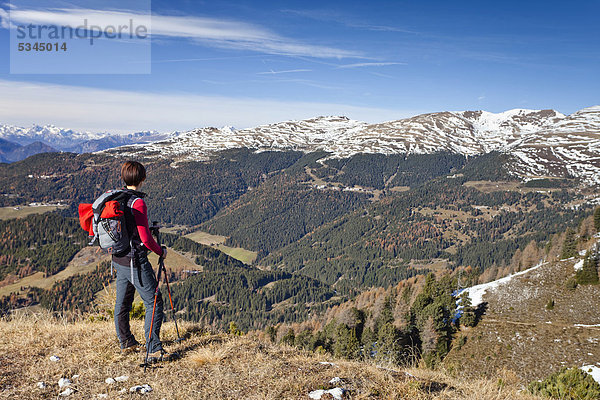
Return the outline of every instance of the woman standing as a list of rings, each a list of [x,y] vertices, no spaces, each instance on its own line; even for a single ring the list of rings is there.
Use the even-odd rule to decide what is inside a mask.
[[[163,300],[159,290],[157,297],[153,323],[152,318],[155,291],[158,285],[152,266],[147,257],[148,252],[152,251],[164,259],[167,255],[167,249],[158,245],[152,236],[149,228],[146,204],[143,199],[147,195],[139,191],[146,177],[146,169],[141,163],[134,161],[126,161],[121,168],[121,177],[127,188],[123,190],[129,197],[125,211],[125,216],[131,237],[131,248],[124,254],[112,254],[112,265],[116,272],[116,301],[114,313],[116,332],[120,342],[122,352],[132,352],[138,350],[139,344],[131,332],[129,320],[129,314],[131,310],[136,289],[144,303],[146,309],[144,326],[145,331],[146,344],[153,360],[164,360],[167,355],[162,346],[160,339],[160,331],[164,315],[163,310]]]

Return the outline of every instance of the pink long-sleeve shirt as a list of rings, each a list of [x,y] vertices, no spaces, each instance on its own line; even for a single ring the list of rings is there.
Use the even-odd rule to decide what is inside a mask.
[[[145,247],[160,256],[163,254],[163,250],[154,239],[150,231],[148,221],[147,211],[147,207],[143,199],[139,198],[134,201],[132,205],[132,209],[138,232],[140,238]]]

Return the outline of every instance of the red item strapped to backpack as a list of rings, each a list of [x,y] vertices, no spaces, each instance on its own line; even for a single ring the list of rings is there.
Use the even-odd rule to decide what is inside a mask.
[[[80,224],[83,229],[88,232],[90,236],[94,236],[93,228],[92,227],[93,213],[92,204],[83,203],[79,204],[78,211]],[[121,209],[120,205],[118,201],[107,201],[101,214],[101,218],[112,218],[119,217],[124,215],[124,213]]]
[[[120,204],[118,201],[114,200],[110,201],[107,201],[101,214],[101,218],[105,219],[119,217],[124,215],[124,213],[121,209]]]
[[[94,236],[93,228],[92,227],[93,213],[92,204],[82,203],[84,204],[79,204],[78,209],[79,218],[80,224],[83,229],[89,233],[89,236]]]

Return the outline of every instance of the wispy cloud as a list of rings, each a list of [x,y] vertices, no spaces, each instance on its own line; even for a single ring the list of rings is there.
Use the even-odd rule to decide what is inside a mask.
[[[102,26],[117,26],[122,25],[123,20],[133,19],[137,25],[144,25],[148,27],[152,35],[167,38],[188,39],[197,44],[223,48],[238,49],[270,54],[313,57],[318,58],[362,58],[362,54],[358,52],[332,47],[307,43],[280,35],[264,27],[236,20],[232,20],[193,16],[186,16],[152,15],[134,12],[87,9],[73,9],[61,8],[40,10],[16,9],[10,11],[11,21],[22,23],[47,24],[76,27],[81,25],[85,18],[97,25]]]
[[[341,12],[330,10],[307,10],[283,9],[281,12],[295,15],[319,21],[337,23],[352,28],[373,31],[394,32],[414,34],[417,34],[418,32],[408,29],[402,27],[385,25],[371,24],[359,21],[340,13]]]
[[[202,61],[200,62],[211,61],[219,61],[226,60],[243,59],[248,58],[263,57],[263,55],[241,55],[243,56],[220,57],[216,57],[194,58],[189,58],[167,59],[153,59],[151,63],[169,63],[190,62],[195,62]]]
[[[1,8],[0,9],[0,27],[6,29],[10,29],[9,16],[8,12]]]
[[[206,96],[182,93],[164,92],[145,92],[101,89],[84,87],[0,80],[0,122],[24,126],[34,123],[43,124],[49,123],[83,131],[107,131],[117,133],[128,133],[148,129],[155,129],[161,131],[183,130],[206,126],[233,125],[237,127],[248,127],[285,120],[309,118],[320,115],[345,115],[351,118],[371,122],[397,119],[414,115],[417,111],[354,106],[345,104],[293,101],[244,97]]]
[[[313,70],[309,69],[294,69],[290,70],[285,70],[275,71],[273,70],[261,72],[256,73],[259,75],[271,75],[282,74],[293,73],[306,72],[310,72]]]
[[[364,63],[357,63],[342,65],[337,66],[338,69],[361,68],[368,67],[378,67],[396,65],[407,65],[407,63],[395,62],[366,62]]]

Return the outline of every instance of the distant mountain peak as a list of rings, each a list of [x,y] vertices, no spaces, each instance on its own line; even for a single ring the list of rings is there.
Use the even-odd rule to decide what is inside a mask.
[[[31,155],[36,154],[33,149],[38,149],[38,152],[60,151],[79,152],[93,152],[125,145],[137,143],[145,143],[165,139],[172,134],[162,134],[153,130],[135,132],[130,134],[118,135],[114,135],[107,133],[101,133],[79,132],[49,124],[43,125],[32,124],[30,127],[20,127],[12,125],[0,125],[0,138],[23,146],[27,146],[39,142],[45,146],[34,146],[29,148],[30,152],[23,151],[14,154],[23,154],[19,157],[25,157]],[[16,161],[23,158],[16,158],[12,157],[10,161]]]

